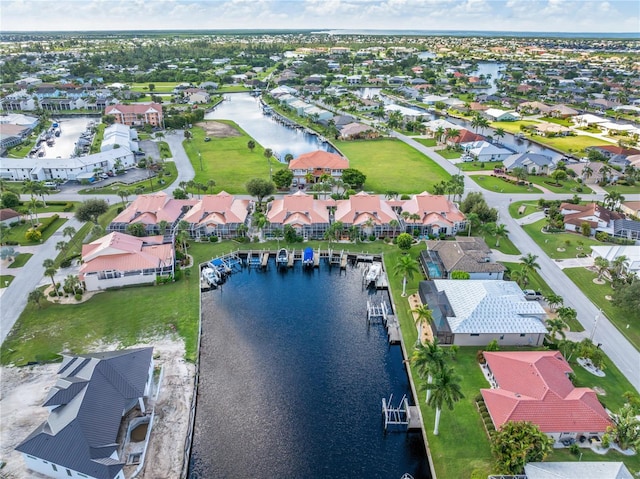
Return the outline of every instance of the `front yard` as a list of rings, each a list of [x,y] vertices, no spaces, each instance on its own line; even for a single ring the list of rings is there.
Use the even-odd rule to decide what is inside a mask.
[[[509,193],[541,193],[541,190],[534,187],[524,186],[516,184],[510,183],[500,178],[489,175],[468,175],[473,180],[480,186],[485,189],[496,192],[508,194]]]
[[[576,233],[565,232],[557,233],[546,233],[542,232],[542,228],[546,225],[546,218],[527,225],[523,225],[523,228],[551,259],[563,259],[574,258],[580,254],[589,255],[591,254],[590,246],[601,245],[606,244],[591,238],[589,238]]]

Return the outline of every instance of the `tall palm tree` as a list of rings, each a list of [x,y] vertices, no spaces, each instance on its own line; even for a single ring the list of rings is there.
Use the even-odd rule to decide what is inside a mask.
[[[593,170],[588,165],[584,167],[582,171],[582,174],[584,181],[588,180],[593,174]]]
[[[544,297],[545,300],[551,309],[552,311],[556,311],[558,307],[562,305],[563,304],[563,300],[562,296],[559,295],[554,293],[550,293]]]
[[[621,255],[613,259],[610,264],[611,266],[610,272],[613,278],[619,278],[622,274],[625,268],[626,263],[628,259],[626,255]]]
[[[575,309],[568,307],[564,306],[557,309],[558,318],[566,324],[577,319],[577,312]]]
[[[466,216],[468,232],[468,236],[470,236],[471,230],[479,225],[480,221],[479,217],[477,213],[469,212]]]
[[[215,180],[211,179],[210,178],[207,182],[207,186],[209,190],[210,194],[213,194],[213,187],[217,186]]]
[[[404,254],[399,258],[397,263],[394,266],[394,275],[403,275],[403,287],[401,296],[406,298],[406,287],[407,279],[413,279],[414,275],[419,272],[418,264],[416,260],[408,254]]]
[[[511,280],[516,282],[521,288],[524,288],[528,283],[528,276],[523,269],[515,269],[517,270],[512,270],[509,275]]]
[[[503,139],[505,135],[505,131],[502,127],[496,129],[494,134],[501,139]]]
[[[594,265],[597,271],[598,275],[598,280],[602,280],[602,277],[604,274],[608,269],[610,265],[608,260],[606,258],[602,257],[598,257],[594,259]]]
[[[608,183],[609,175],[610,174],[612,170],[610,169],[612,168],[607,165],[603,165],[600,170],[600,172],[602,180],[602,184],[605,185]]]
[[[418,341],[420,341],[422,337],[422,330],[425,325],[430,325],[433,321],[433,317],[432,312],[427,305],[419,305],[414,309],[410,311],[416,314],[415,323],[419,328],[418,333]]]
[[[527,253],[527,255],[520,257],[520,262],[522,269],[523,273],[528,276],[535,270],[540,269],[540,264],[536,261],[538,256],[531,253]]]
[[[51,280],[53,288],[57,296],[59,296],[56,285],[54,277],[57,271],[54,260],[50,259],[45,259],[43,262],[43,266],[46,270],[44,272],[45,276],[49,276]]]
[[[78,289],[80,289],[81,285],[78,276],[70,274],[65,278],[64,283],[65,289],[70,290],[72,290],[74,295],[77,294]]]
[[[451,367],[445,366],[435,373],[432,384],[427,384],[427,388],[433,390],[433,393],[429,399],[428,404],[436,410],[434,435],[439,435],[439,425],[441,410],[445,405],[449,410],[453,410],[455,403],[465,397],[462,391],[459,378]]]
[[[41,308],[41,304],[40,304],[45,298],[45,296],[43,292],[39,289],[34,289],[36,290],[31,291],[28,296],[28,302],[30,302],[34,303],[38,306],[39,310]]]
[[[500,241],[501,238],[505,238],[509,235],[509,231],[506,226],[506,225],[501,223],[496,226],[494,230],[494,236],[496,236],[496,247],[499,247]]]
[[[445,366],[445,362],[447,354],[439,344],[438,339],[434,337],[433,340],[424,344],[420,342],[416,345],[410,361],[415,366],[416,371],[420,378],[427,381],[427,384],[431,384],[434,374]],[[427,388],[426,397],[426,402],[430,400],[431,391]]]

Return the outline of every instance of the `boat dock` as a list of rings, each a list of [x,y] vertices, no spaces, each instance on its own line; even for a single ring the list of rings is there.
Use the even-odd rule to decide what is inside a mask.
[[[393,407],[393,394],[391,394],[388,400],[382,397],[382,411],[384,422],[385,433],[390,429],[394,430],[405,431],[422,428],[422,422],[419,415],[418,406],[410,406],[406,395],[403,396],[397,406]]]
[[[375,324],[383,324],[387,332],[389,344],[399,344],[401,341],[401,336],[400,327],[396,317],[388,305],[383,301],[378,305],[367,300],[367,321],[368,325]]]

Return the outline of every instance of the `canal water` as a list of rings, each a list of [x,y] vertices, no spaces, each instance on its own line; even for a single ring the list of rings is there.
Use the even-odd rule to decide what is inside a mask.
[[[380,401],[392,394],[396,404],[404,394],[411,395],[400,346],[388,344],[383,325],[366,326],[366,301],[390,301],[387,293],[362,289],[362,268],[349,266],[345,272],[322,263],[319,269],[305,271],[298,265],[290,270],[278,270],[272,262],[268,271],[248,270],[233,274],[221,288],[203,294],[203,329],[200,364],[200,382],[189,478],[364,478],[399,479],[406,471],[416,478],[429,478],[429,468],[421,432],[384,432]]]
[[[81,117],[65,118],[53,121],[59,123],[61,130],[61,136],[55,137],[55,141],[54,145],[50,147],[43,144],[45,151],[45,158],[70,158],[74,152],[76,143],[81,135],[86,129],[87,125],[91,122],[99,121],[98,117],[80,116]]]
[[[292,154],[294,158],[302,154],[313,151],[320,150],[336,152],[329,143],[319,141],[316,135],[309,134],[302,130],[298,130],[286,127],[279,123],[273,118],[262,113],[259,100],[248,93],[235,93],[224,96],[230,100],[222,102],[212,111],[205,114],[205,119],[222,119],[231,120],[235,122],[261,145],[265,148],[271,148],[277,158],[282,162],[287,154]]]

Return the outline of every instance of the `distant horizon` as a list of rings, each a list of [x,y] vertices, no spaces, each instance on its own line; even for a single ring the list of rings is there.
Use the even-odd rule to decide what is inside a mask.
[[[267,27],[267,30],[322,31],[454,31],[540,33],[637,34],[640,23],[640,3],[636,0],[108,0],[0,0],[0,31],[18,33],[45,32],[212,31],[265,30],[254,26]]]

